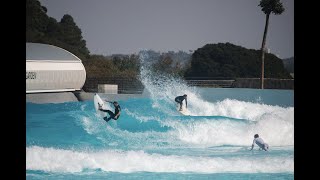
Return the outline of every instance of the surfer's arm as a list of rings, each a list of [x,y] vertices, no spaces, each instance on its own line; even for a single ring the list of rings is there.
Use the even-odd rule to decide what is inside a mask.
[[[253,143],[250,150],[251,151],[253,149],[254,145]]]
[[[102,107],[98,102],[98,109],[101,111],[106,112],[107,110],[102,109]]]
[[[114,116],[117,120],[120,115],[121,111],[121,107],[119,106],[117,106],[115,110],[115,112],[116,112],[118,113],[114,115],[116,116]]]
[[[101,110],[102,110],[102,104],[101,106],[99,102],[98,105],[98,109]]]
[[[254,138],[250,151],[253,149],[255,141],[255,140]]]
[[[186,104],[186,109],[187,107],[187,98],[185,98]]]
[[[117,119],[118,119],[119,116],[121,111],[120,111],[113,117]]]

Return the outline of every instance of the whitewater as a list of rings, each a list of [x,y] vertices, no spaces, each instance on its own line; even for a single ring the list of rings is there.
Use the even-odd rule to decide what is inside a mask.
[[[27,103],[26,116],[26,179],[157,179],[289,179],[293,179],[294,171],[294,115],[293,90],[230,89],[189,87],[182,79],[156,74],[149,69],[148,54],[140,54],[141,60],[144,65],[141,69],[141,80],[145,87],[143,95],[135,98],[129,98],[118,101],[122,109],[121,118],[117,121],[111,121],[107,123],[97,115],[92,101],[41,104]],[[184,116],[176,111],[175,96],[188,94],[188,106],[191,116]],[[259,151],[257,146],[250,152],[254,134],[259,134],[270,147],[269,152]],[[99,94],[107,99],[108,94]]]

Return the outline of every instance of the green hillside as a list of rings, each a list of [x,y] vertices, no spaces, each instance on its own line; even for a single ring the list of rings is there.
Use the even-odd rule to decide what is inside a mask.
[[[193,53],[191,63],[191,67],[187,71],[184,77],[210,77],[247,78],[255,78],[260,77],[261,70],[261,66],[260,51],[258,50],[249,49],[229,43],[220,43],[216,44],[208,44],[198,49]],[[288,72],[284,67],[282,60],[277,57],[273,54],[267,53],[265,59],[265,78],[292,78]]]

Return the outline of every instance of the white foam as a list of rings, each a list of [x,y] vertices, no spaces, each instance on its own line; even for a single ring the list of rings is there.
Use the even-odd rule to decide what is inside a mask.
[[[95,126],[95,124],[90,118],[83,116],[85,117],[80,118],[82,119],[82,124],[84,128],[85,131],[89,134],[95,134],[93,133],[97,131],[97,126]]]
[[[86,104],[82,104],[84,105],[81,105],[80,109],[81,107],[81,111],[84,111],[87,105]]]
[[[183,80],[169,75],[158,74],[154,74],[151,67],[153,60],[152,55],[148,54],[148,51],[141,51],[139,55],[142,65],[140,70],[141,80],[147,90],[149,91],[151,99],[153,102],[153,108],[157,109],[169,115],[173,115],[176,110],[174,100],[176,96],[187,94],[188,96],[188,109],[191,115],[196,116],[224,116],[255,121],[259,121],[263,118],[269,118],[270,113],[272,118],[276,116],[282,120],[291,121],[293,124],[293,113],[294,109],[293,107],[285,108],[262,104],[259,103],[259,98],[257,103],[240,101],[231,99],[226,99],[222,101],[214,103],[206,101],[200,96],[196,88],[188,86]]]
[[[86,169],[100,169],[104,171],[108,171],[125,173],[138,172],[142,171],[147,172],[185,172],[208,173],[236,172],[247,173],[270,173],[293,172],[294,166],[293,156],[291,157],[250,156],[246,157],[205,157],[183,156],[172,155],[150,154],[143,151],[123,151],[109,150],[94,152],[80,152],[76,151],[42,147],[36,146],[26,148],[26,170],[38,170],[48,172],[72,172],[70,173],[80,172]]]
[[[294,107],[283,108],[285,107],[274,106],[262,104],[257,103],[247,102],[231,99],[226,99],[222,101],[214,103],[207,102],[197,97],[192,97],[193,101],[190,105],[190,111],[192,111],[194,115],[203,116],[224,116],[255,121],[257,121],[271,117],[275,117],[281,119],[279,120],[284,120],[288,121],[293,122],[294,118],[293,114],[294,114]]]
[[[293,108],[284,108],[282,107],[257,104],[257,110],[251,109],[253,113],[251,121],[232,120],[222,119],[216,119],[201,117],[188,118],[188,120],[178,120],[169,116],[165,119],[152,115],[142,114],[138,111],[130,111],[126,109],[124,111],[127,115],[141,122],[154,121],[158,121],[163,128],[163,126],[172,127],[164,132],[157,132],[152,130],[141,132],[132,132],[117,128],[113,128],[101,120],[84,116],[81,117],[81,123],[84,129],[87,133],[95,136],[104,143],[110,144],[110,140],[118,141],[118,145],[124,145],[132,147],[156,147],[160,144],[166,147],[187,146],[206,147],[226,145],[247,146],[251,146],[254,134],[259,134],[262,139],[272,148],[272,146],[283,146],[294,145],[294,131]],[[241,117],[249,117],[246,106],[250,107],[255,103],[244,102],[233,100],[224,100],[226,101],[215,103],[225,107],[241,106],[238,111]],[[254,113],[256,111],[260,112]]]
[[[153,101],[153,108],[159,109],[160,111],[172,116],[176,112],[175,108],[173,109],[175,103],[174,101],[175,97],[181,95],[186,94],[190,96],[196,92],[194,87],[190,87],[185,84],[183,80],[176,77],[172,77],[171,75],[167,74],[168,75],[160,74],[153,74],[156,73],[152,71],[152,66],[153,62],[154,62],[150,56],[147,51],[141,51],[139,55],[140,59],[142,65],[140,69],[140,73],[141,81],[150,94],[150,96]],[[167,104],[171,104],[171,106],[163,106],[164,101]]]
[[[127,115],[132,117],[136,119],[141,122],[147,122],[153,120],[161,121],[160,118],[155,116],[141,115],[137,112],[131,111],[128,109],[123,110],[125,111]]]
[[[143,132],[131,132],[119,129],[115,129],[105,124],[105,121],[97,121],[84,117],[82,121],[85,130],[90,134],[94,134],[99,139],[109,144],[110,139],[117,138],[115,140],[128,143],[132,146],[153,146],[160,142],[163,142],[169,146],[173,147],[177,145],[208,147],[213,146],[230,145],[251,146],[254,134],[259,134],[262,139],[271,146],[283,146],[294,145],[294,135],[293,108],[286,108],[264,105],[260,105],[257,111],[265,111],[262,113],[256,113],[256,118],[251,121],[232,120],[222,119],[215,119],[203,117],[199,117],[189,118],[189,120],[179,120],[170,118],[170,116],[165,119],[154,116],[149,116],[145,114],[141,115],[137,112],[126,110],[125,111],[129,116],[141,122],[154,121],[158,121],[161,126],[171,127],[168,131],[164,132],[147,131]],[[248,104],[250,105],[254,103],[249,103],[236,101],[236,103],[242,103],[242,107]],[[227,104],[232,104],[233,100],[227,100]]]
[[[214,111],[221,112],[225,111],[227,113],[216,113],[218,114],[228,116],[237,116],[238,118],[249,119],[251,121],[229,120],[221,118],[217,119],[202,117],[187,118],[190,120],[179,120],[169,117],[166,119],[160,119],[156,117],[144,115],[143,116],[136,112],[127,112],[133,117],[142,121],[146,121],[155,120],[160,122],[164,126],[172,127],[172,130],[168,131],[169,136],[161,136],[165,138],[169,137],[171,139],[166,139],[172,144],[176,144],[179,140],[187,144],[191,144],[208,147],[209,146],[231,145],[250,146],[252,142],[254,134],[259,134],[262,139],[271,146],[283,146],[294,145],[294,124],[293,107],[285,108],[277,106],[272,106],[247,102],[243,102],[235,100],[226,100],[221,102],[213,103],[213,105],[218,104],[219,108]],[[238,106],[240,108],[231,108]]]
[[[202,119],[198,119],[194,121],[181,121],[169,120],[163,123],[174,128],[173,135],[178,139],[188,144],[198,145],[207,147],[212,146],[230,145],[251,146],[253,138],[253,135],[258,133],[262,139],[271,146],[281,146],[294,145],[294,127],[292,123],[285,121],[271,119],[260,121],[256,123],[247,123],[242,121],[226,120],[209,120],[204,118]]]

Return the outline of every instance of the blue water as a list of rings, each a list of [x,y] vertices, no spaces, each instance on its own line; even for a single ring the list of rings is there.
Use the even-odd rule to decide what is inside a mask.
[[[175,110],[175,104],[171,96],[176,92],[151,92],[142,97],[119,100],[122,110],[120,120],[106,123],[96,112],[92,101],[59,103],[60,104],[39,104],[27,103],[26,116],[26,157],[27,179],[293,179],[294,169],[294,148],[293,131],[294,123],[293,90],[262,90],[194,88],[188,88],[188,107],[192,116],[183,116]],[[259,151],[257,147],[253,151],[249,151],[253,137],[257,132],[270,146],[270,152]],[[104,93],[101,97],[108,97]]]
[[[134,97],[117,99],[123,109],[119,121],[112,120],[107,123],[95,112],[93,101],[58,103],[60,104],[40,104],[26,103],[26,179],[173,179],[294,179],[294,91],[290,90],[227,89],[189,87],[183,80],[153,72],[151,67],[154,62],[146,52],[139,55],[142,66],[140,70],[141,81],[145,88],[144,94]],[[175,97],[184,94],[188,94],[188,109],[191,116],[183,116],[176,110]],[[261,151],[255,146],[254,151],[249,151],[253,140],[253,136],[258,133],[270,147],[269,152]],[[100,94],[101,98],[108,98],[108,95]]]

